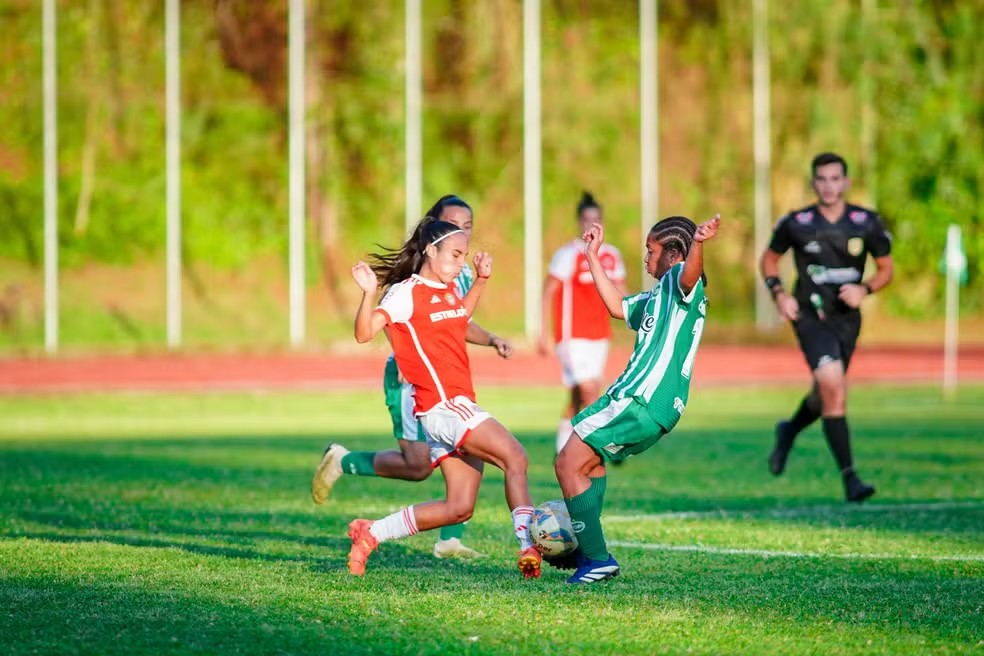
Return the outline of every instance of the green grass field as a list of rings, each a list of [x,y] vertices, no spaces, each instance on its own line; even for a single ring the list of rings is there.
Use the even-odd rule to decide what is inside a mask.
[[[388,448],[387,418],[375,393],[300,394],[92,395],[61,397],[0,397],[0,639],[5,654],[53,653],[586,654],[720,653],[865,654],[981,653],[984,644],[984,388],[963,388],[955,401],[944,405],[935,389],[858,388],[851,395],[856,457],[861,473],[880,488],[872,503],[858,508],[842,504],[839,480],[818,427],[802,435],[785,476],[774,480],[764,468],[774,420],[793,406],[799,390],[698,389],[679,429],[652,450],[611,473],[604,522],[623,576],[586,589],[565,586],[562,573],[546,568],[540,581],[523,581],[514,570],[515,549],[499,471],[489,471],[465,541],[488,555],[474,562],[443,562],[430,556],[433,534],[382,545],[362,579],[347,575],[345,525],[356,516],[378,517],[410,502],[437,498],[444,490],[439,475],[421,484],[346,476],[326,506],[314,506],[308,495],[310,475],[328,438],[359,448]],[[558,390],[489,389],[479,400],[515,431],[530,452],[532,492],[537,502],[560,497],[551,466],[554,418],[562,400]]]

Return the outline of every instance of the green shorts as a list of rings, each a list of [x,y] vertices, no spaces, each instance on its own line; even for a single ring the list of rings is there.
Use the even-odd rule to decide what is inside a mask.
[[[413,386],[399,381],[399,372],[394,358],[390,357],[386,360],[383,385],[386,405],[391,418],[394,437],[399,440],[426,442],[425,436],[414,413]]]
[[[572,423],[575,433],[605,461],[618,462],[625,460],[628,456],[638,454],[646,450],[658,441],[667,432],[652,419],[646,406],[635,398],[615,399],[606,394],[576,415]]]

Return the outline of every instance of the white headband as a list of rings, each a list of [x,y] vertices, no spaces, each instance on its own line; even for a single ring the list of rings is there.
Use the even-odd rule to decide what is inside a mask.
[[[433,245],[437,245],[439,242],[452,235],[465,232],[461,229],[457,229],[447,233],[438,238],[430,243]]]

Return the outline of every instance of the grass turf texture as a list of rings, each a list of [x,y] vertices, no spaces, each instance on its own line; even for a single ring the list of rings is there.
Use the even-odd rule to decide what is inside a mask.
[[[984,624],[984,388],[963,388],[955,402],[943,404],[936,389],[858,388],[852,392],[852,426],[859,471],[880,488],[874,502],[860,509],[843,505],[838,478],[818,426],[802,435],[784,476],[775,480],[765,470],[774,419],[793,408],[799,390],[697,389],[682,425],[654,449],[611,472],[604,521],[612,549],[624,569],[619,579],[586,589],[566,587],[561,573],[547,568],[541,581],[523,582],[514,568],[515,550],[498,470],[489,470],[465,542],[489,555],[478,562],[446,562],[430,557],[433,533],[382,545],[361,580],[346,574],[346,523],[355,516],[378,517],[410,502],[438,497],[444,489],[439,475],[422,484],[344,477],[325,506],[315,507],[307,496],[310,476],[326,440],[338,439],[351,448],[387,448],[392,444],[378,394],[239,394],[0,397],[0,629],[5,653],[552,653],[955,653],[981,650]],[[553,420],[563,400],[557,390],[488,389],[479,400],[517,434],[529,450],[532,491],[537,502],[560,497],[552,472]]]

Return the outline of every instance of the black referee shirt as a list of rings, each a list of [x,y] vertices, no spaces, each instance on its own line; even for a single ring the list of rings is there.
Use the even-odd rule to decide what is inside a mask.
[[[815,312],[819,305],[828,317],[859,312],[840,301],[837,297],[841,284],[861,284],[868,253],[877,258],[891,253],[891,238],[875,211],[851,204],[846,205],[844,214],[835,222],[828,222],[815,204],[783,216],[775,226],[769,246],[770,250],[781,255],[792,247],[797,274],[794,294],[802,312]]]

